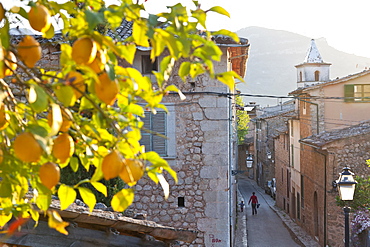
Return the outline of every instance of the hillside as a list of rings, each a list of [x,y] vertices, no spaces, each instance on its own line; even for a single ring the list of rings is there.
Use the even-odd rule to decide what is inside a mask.
[[[248,39],[251,45],[247,65],[247,70],[245,79],[247,83],[238,85],[238,89],[243,93],[284,96],[296,88],[296,70],[295,65],[302,63],[309,47],[311,38],[286,31],[276,30],[258,27],[248,27],[237,31],[237,34]],[[330,46],[328,44],[324,38],[316,39],[316,44],[324,61],[332,64],[330,78],[333,79],[356,73],[370,67],[370,58],[363,57],[350,54],[337,50]],[[243,100],[246,102],[255,101],[259,104],[264,106],[269,105],[275,105],[278,103],[277,99],[265,98],[256,98],[248,97]]]

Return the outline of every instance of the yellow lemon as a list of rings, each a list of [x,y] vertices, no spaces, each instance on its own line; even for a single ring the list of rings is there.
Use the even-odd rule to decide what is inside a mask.
[[[2,163],[4,159],[4,156],[3,151],[4,150],[0,149],[0,163]]]
[[[37,42],[32,36],[26,35],[23,39],[18,45],[17,49],[19,57],[24,64],[29,67],[32,68],[34,67],[38,60],[40,60],[42,52],[39,42]]]
[[[139,179],[143,176],[144,172],[144,166],[142,162],[138,160],[126,159],[125,159],[123,164],[123,168],[119,175],[122,180],[127,184],[130,186],[132,186],[136,184]]]
[[[72,122],[68,116],[63,110],[62,113],[62,124],[59,130],[59,131],[63,132],[67,132],[71,126],[72,124]],[[47,116],[47,118],[49,126],[52,126],[53,117],[52,112],[49,112]]]
[[[52,153],[54,157],[58,159],[62,163],[64,163],[73,155],[74,151],[74,142],[71,136],[67,133],[63,133],[57,137],[54,141],[54,144],[52,149]]]
[[[25,162],[35,162],[39,161],[43,151],[42,148],[35,138],[32,133],[26,132],[19,134],[15,139],[13,145],[14,150],[16,157]]]
[[[68,73],[66,77],[66,83],[67,85],[71,85],[73,88],[76,98],[80,98],[82,96],[86,89],[86,85],[85,84],[84,79],[81,73],[74,71],[72,71]]]
[[[95,58],[92,63],[88,65],[89,67],[93,69],[95,73],[99,74],[100,73],[104,70],[105,65],[107,61],[105,53],[102,50],[98,50]]]
[[[120,153],[116,150],[114,150],[103,158],[102,165],[102,170],[104,177],[105,180],[108,180],[117,177],[121,171],[123,166],[123,158]]]
[[[113,105],[119,92],[119,88],[118,84],[116,80],[110,80],[110,79],[107,73],[102,73],[98,78],[99,80],[95,82],[95,92],[98,98],[103,102],[108,105]]]
[[[92,63],[95,58],[97,53],[97,49],[98,45],[97,44],[92,38],[88,37],[83,37],[78,39],[74,42],[74,43],[72,47],[72,59],[78,64],[88,64]]]
[[[60,179],[60,170],[59,166],[54,163],[50,162],[47,162],[40,167],[39,172],[39,176],[42,184],[49,189],[51,189],[56,185],[57,185]]]
[[[49,30],[49,29],[51,25],[51,16],[49,11],[45,6],[38,4],[35,5],[35,6],[31,8],[28,14],[29,23],[33,29],[38,31],[44,33]]]
[[[0,4],[0,23],[5,17],[5,10],[1,2]]]

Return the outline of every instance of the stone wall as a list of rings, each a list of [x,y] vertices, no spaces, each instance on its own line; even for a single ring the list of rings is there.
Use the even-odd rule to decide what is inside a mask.
[[[231,120],[230,113],[231,100],[223,94],[228,93],[228,88],[219,82],[202,75],[193,82],[184,84],[176,76],[172,78],[171,83],[177,84],[186,96],[186,100],[180,101],[178,96],[171,95],[164,97],[164,104],[174,105],[176,142],[176,155],[175,160],[169,160],[173,165],[173,169],[177,172],[179,180],[177,184],[170,178],[170,195],[168,200],[164,200],[162,189],[157,185],[147,179],[143,179],[135,187],[136,191],[135,200],[130,208],[140,211],[148,215],[146,219],[172,226],[190,229],[199,231],[198,238],[191,244],[181,243],[181,246],[228,246],[230,241],[230,229],[231,225],[229,216],[233,208],[230,204],[232,193],[229,165],[231,160],[229,154],[234,153],[233,148],[229,143],[230,137]],[[216,71],[225,71],[227,67],[227,62],[225,54],[221,62],[217,63],[215,67]],[[184,207],[179,206],[179,198],[183,198],[185,204]]]
[[[359,135],[356,135],[350,138],[343,139],[326,145],[331,158],[330,166],[328,170],[328,182],[331,183],[331,181],[337,180],[344,167],[348,166],[355,175],[355,176],[366,177],[370,175],[370,168],[366,165],[366,161],[370,156],[370,134],[363,134]],[[343,209],[335,204],[335,197],[339,195],[337,190],[333,189],[330,194],[330,200],[328,200],[328,209],[331,209],[328,213],[328,243],[331,246],[343,246],[344,230],[344,216]]]
[[[287,189],[288,185],[287,181],[288,177],[288,174],[290,170],[289,163],[289,146],[290,148],[289,139],[289,133],[283,133],[273,140],[276,142],[274,143],[275,148],[275,163],[276,167],[275,171],[276,185],[276,205],[280,208],[287,211],[289,214],[288,210],[290,202],[289,194]]]

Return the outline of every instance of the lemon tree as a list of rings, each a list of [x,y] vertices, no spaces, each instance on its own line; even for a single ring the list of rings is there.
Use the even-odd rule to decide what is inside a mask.
[[[235,77],[242,80],[235,72],[215,73],[213,63],[221,59],[222,52],[212,40],[213,35],[226,35],[238,42],[238,36],[226,30],[198,32],[206,27],[207,13],[212,12],[228,16],[224,9],[218,6],[203,10],[196,0],[190,10],[178,3],[169,7],[167,12],[155,14],[146,13],[144,1],[122,0],[111,6],[103,0],[51,1],[45,0],[27,1],[18,6],[0,5],[0,110],[0,227],[5,232],[7,223],[13,216],[20,222],[26,222],[30,218],[38,222],[40,212],[49,217],[49,226],[64,234],[68,234],[65,228],[68,224],[54,211],[49,209],[52,194],[57,194],[62,210],[66,209],[79,195],[92,211],[96,202],[95,190],[107,197],[107,187],[101,182],[105,179],[120,179],[128,185],[112,197],[111,205],[115,211],[123,211],[134,201],[133,187],[142,176],[149,176],[153,181],[162,185],[165,196],[168,196],[167,183],[162,174],[166,172],[177,180],[176,174],[164,159],[140,145],[142,122],[146,108],[155,112],[155,107],[167,110],[161,99],[170,91],[181,93],[176,86],[170,84],[168,80],[176,63],[180,65],[177,74],[184,80],[205,73],[233,88]],[[15,19],[28,24],[46,40],[53,38],[58,27],[54,26],[52,19],[60,24],[62,39],[60,44],[59,68],[55,70],[46,69],[38,65],[43,56],[39,40],[32,36],[21,33],[22,39],[18,42],[11,42],[9,31]],[[138,46],[151,47],[150,56],[152,61],[162,55],[159,70],[154,72],[156,83],[152,84],[150,79],[131,66],[120,66],[119,61],[132,65]],[[61,183],[61,171],[67,168],[77,172],[80,166],[87,171],[93,169],[93,174],[72,185]],[[132,23],[132,35],[124,40],[112,38],[106,35],[107,30],[116,31],[123,19]]]

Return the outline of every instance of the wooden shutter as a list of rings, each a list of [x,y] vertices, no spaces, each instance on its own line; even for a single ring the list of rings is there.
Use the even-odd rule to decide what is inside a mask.
[[[166,156],[167,154],[166,141],[166,113],[164,112],[157,112],[157,114],[153,114],[152,117],[152,129],[155,133],[153,134],[153,151],[157,152],[158,154],[162,156]],[[156,133],[160,134],[163,136],[158,135],[154,134]]]
[[[151,133],[146,131],[141,131],[142,139],[141,137],[140,144],[145,146],[146,151],[151,151],[152,149],[152,144],[151,146],[152,140],[151,142],[152,137]],[[145,118],[142,118],[142,120],[144,123],[144,128],[148,130],[151,130],[151,112],[150,114],[149,112],[145,114]]]
[[[157,115],[150,112],[146,112],[146,117],[141,120],[144,122],[144,127],[151,132],[141,131],[142,137],[140,143],[146,147],[146,151],[153,151],[157,152],[161,156],[167,156],[167,151],[166,130],[166,112],[157,112]]]
[[[354,102],[354,85],[352,84],[350,85],[346,84],[348,85],[344,85],[344,97],[345,97],[344,101],[347,102]]]

